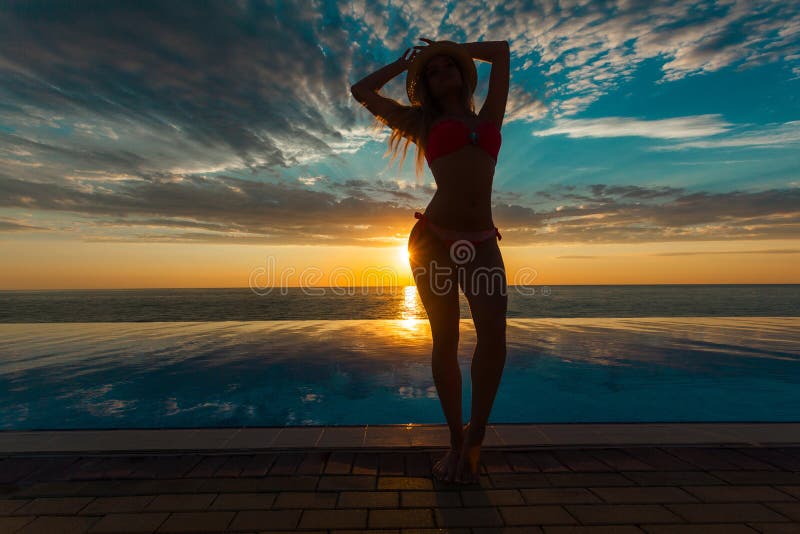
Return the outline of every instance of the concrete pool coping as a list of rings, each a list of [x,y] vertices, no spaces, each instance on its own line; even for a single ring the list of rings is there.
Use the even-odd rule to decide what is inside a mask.
[[[449,433],[445,424],[401,424],[397,425],[253,427],[72,430],[54,430],[0,431],[0,454],[7,455],[37,453],[79,453],[198,451],[218,452],[276,450],[352,449],[357,450],[410,448],[415,449],[443,448],[449,446]],[[552,424],[493,424],[488,426],[483,447],[506,449],[518,448],[640,446],[727,446],[748,447],[800,445],[800,423],[788,422],[712,423],[666,422],[662,423],[574,423]]]

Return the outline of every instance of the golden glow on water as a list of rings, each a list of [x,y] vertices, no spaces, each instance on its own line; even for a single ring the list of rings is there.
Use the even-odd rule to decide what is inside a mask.
[[[425,311],[419,298],[416,286],[412,285],[403,287],[404,296],[401,310],[400,311],[400,326],[406,330],[418,333],[424,327],[423,323],[427,321],[425,317]]]

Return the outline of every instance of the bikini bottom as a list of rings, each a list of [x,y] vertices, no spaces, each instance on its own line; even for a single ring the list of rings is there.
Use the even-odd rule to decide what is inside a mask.
[[[498,240],[503,239],[498,229],[496,226],[491,229],[476,231],[463,231],[448,229],[434,224],[423,213],[415,212],[414,217],[421,220],[422,226],[426,227],[432,231],[447,248],[451,247],[456,241],[468,241],[475,245],[482,242],[497,236]]]

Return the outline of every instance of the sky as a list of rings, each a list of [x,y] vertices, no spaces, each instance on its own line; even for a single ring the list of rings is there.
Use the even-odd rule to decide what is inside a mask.
[[[374,272],[391,273],[399,284],[412,283],[405,253],[414,211],[423,211],[436,189],[430,170],[416,180],[411,146],[402,168],[386,154],[389,129],[375,130],[373,116],[352,97],[349,86],[427,39],[466,42],[508,40],[511,52],[511,80],[491,200],[509,284],[800,283],[800,1],[544,1],[160,2],[77,1],[3,1],[0,8],[0,289],[191,287],[246,287],[269,271],[285,285],[324,285]],[[491,63],[475,60],[479,78],[474,100],[479,110],[485,98]],[[407,105],[404,73],[383,86],[381,93]]]

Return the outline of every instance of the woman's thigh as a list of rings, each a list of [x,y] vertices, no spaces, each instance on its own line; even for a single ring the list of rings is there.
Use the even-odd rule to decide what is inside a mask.
[[[464,242],[465,253],[461,254],[462,259],[472,257],[459,266],[458,281],[469,303],[477,334],[479,338],[486,336],[498,336],[505,333],[508,293],[505,267],[501,252],[496,238],[492,238],[477,244]],[[471,257],[467,252],[471,251]]]
[[[457,347],[460,310],[458,291],[459,287],[456,269],[449,257],[449,252],[439,239],[428,229],[424,227],[421,219],[412,228],[408,242],[409,260],[417,289],[429,319],[435,343],[446,342]]]

